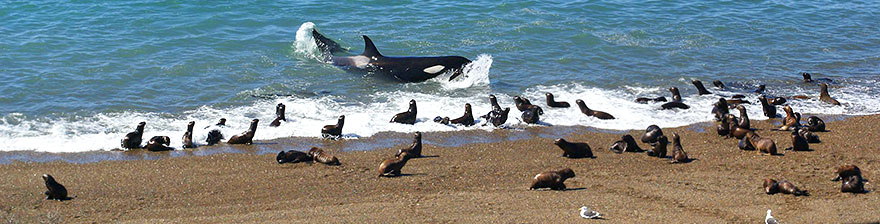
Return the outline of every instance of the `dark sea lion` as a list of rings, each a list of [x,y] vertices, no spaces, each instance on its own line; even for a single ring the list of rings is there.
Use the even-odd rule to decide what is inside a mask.
[[[687,109],[691,108],[687,105],[681,102],[670,102],[666,103],[665,102],[662,106],[661,104],[661,109],[676,109],[674,108],[681,109]]]
[[[759,97],[759,101],[761,102],[762,108],[764,115],[768,117],[769,118],[775,118],[777,115],[776,110],[777,112],[775,105],[770,104],[765,96],[764,97],[763,95]]]
[[[822,83],[821,85],[820,94],[820,101],[834,105],[841,105],[837,100],[831,97],[830,96],[828,92],[828,86],[826,83]]]
[[[410,153],[410,154],[412,158],[417,158],[422,157],[422,133],[420,132],[415,132],[414,135],[413,143],[407,148],[399,149],[397,153],[396,152],[395,157],[399,157],[402,153],[406,152]]]
[[[723,136],[727,137],[730,133],[730,124],[729,120],[727,116],[725,116],[721,118],[721,123],[717,125],[716,129],[719,136]]]
[[[182,138],[183,146],[183,148],[195,148],[195,143],[194,145],[192,134],[193,134],[193,130],[195,123],[194,121],[190,121],[187,126],[187,130],[184,134]]]
[[[779,193],[779,185],[777,181],[769,178],[765,178],[763,181],[763,185],[765,193],[768,194],[774,194]]]
[[[547,104],[550,107],[566,108],[570,107],[570,104],[568,102],[562,101],[555,101],[554,98],[553,94],[549,93],[545,93]]]
[[[391,122],[390,120],[391,123],[414,124],[416,120],[417,111],[416,102],[415,100],[410,100],[409,105],[408,111],[399,113],[392,117]]]
[[[285,110],[286,106],[284,104],[280,103],[276,105],[276,118],[271,122],[269,126],[272,127],[276,127],[280,126],[281,121],[287,121],[285,117]]]
[[[763,85],[759,85],[758,89],[755,90],[754,93],[761,94],[765,91],[766,87],[766,85],[762,84]]]
[[[532,108],[537,108],[537,113],[538,111],[539,115],[543,115],[543,110],[539,106],[531,104],[529,100],[523,97],[518,96],[514,96],[514,101],[515,105],[519,111],[524,112]]]
[[[698,94],[701,95],[702,95],[713,94],[707,90],[706,89],[703,84],[700,80],[693,80],[692,83],[698,90]]]
[[[732,95],[731,98],[736,99],[741,99],[745,98],[745,95],[739,94],[734,94],[736,95]]]
[[[786,194],[791,194],[797,196],[807,196],[808,194],[805,190],[801,190],[792,183],[786,180],[781,180],[778,184],[780,192]]]
[[[716,121],[719,121],[723,119],[728,113],[729,115],[729,107],[726,100],[727,99],[721,98],[718,99],[720,100],[713,104],[713,107],[712,112],[715,116]]]
[[[845,178],[844,177],[841,186],[841,192],[846,193],[866,193],[865,189],[864,188],[864,181],[861,177],[857,176],[849,176]]]
[[[448,123],[455,124],[460,124],[466,126],[473,126],[475,123],[474,118],[472,112],[472,108],[470,104],[466,102],[465,106],[465,110],[464,115],[458,118],[450,120],[450,122]]]
[[[797,130],[800,126],[800,115],[796,113],[794,113],[791,107],[787,105],[782,108],[786,112],[786,116],[783,121],[783,126],[781,126],[778,130],[788,131],[789,130]]]
[[[656,125],[651,125],[646,128],[645,135],[644,133],[641,137],[641,141],[644,143],[652,143],[656,142],[659,137],[664,135],[660,127]]]
[[[665,158],[667,154],[667,146],[669,142],[667,137],[665,136],[659,136],[657,139],[656,143],[653,145],[652,149],[646,152],[647,155],[661,158]]]
[[[217,126],[225,126],[226,120],[225,118],[221,118],[216,125]]]
[[[144,148],[148,150],[149,151],[168,151],[175,150],[171,147],[169,147],[170,143],[170,138],[167,136],[154,136],[149,140],[147,144]]]
[[[714,86],[720,88],[720,89],[724,89],[725,87],[725,85],[719,80],[714,80],[713,83]]]
[[[47,196],[45,200],[59,200],[57,201],[69,200],[67,189],[62,185],[55,180],[50,174],[45,174],[41,176],[44,181],[47,191],[43,193]]]
[[[752,103],[743,99],[739,99],[735,98],[734,99],[730,99],[726,100],[728,105],[732,108],[736,108],[734,107],[737,106],[741,104],[750,104]]]
[[[730,131],[729,136],[738,139],[743,139],[746,135],[747,133],[751,132],[751,129],[742,128],[737,125],[738,118],[731,114],[728,114],[728,118],[730,122]]]
[[[785,98],[781,97],[775,97],[767,99],[768,103],[772,105],[782,105],[786,103],[787,101]]]
[[[751,146],[750,140],[749,142],[748,139],[743,139],[739,140],[738,145],[737,145],[739,149],[751,151],[756,150],[754,146],[752,144]]]
[[[531,190],[545,188],[549,188],[553,190],[564,190],[567,188],[564,183],[565,180],[575,177],[573,170],[569,168],[564,168],[559,170],[542,172],[538,174],[534,177],[531,185],[529,189]]]
[[[127,133],[123,139],[121,141],[121,147],[125,149],[133,149],[140,148],[140,145],[142,141],[143,131],[144,133],[145,122],[140,122],[136,128],[137,129],[133,132]]]
[[[252,144],[253,142],[253,138],[255,134],[259,120],[257,119],[253,119],[248,130],[248,131],[245,132],[239,135],[232,136],[227,142],[229,144]]]
[[[774,141],[768,138],[763,138],[753,132],[749,132],[746,137],[747,141],[758,151],[758,153],[763,155],[765,153],[772,155],[778,155],[776,145]]]
[[[492,108],[492,110],[500,110],[501,108],[502,107],[498,104],[497,99],[495,96],[490,94],[489,96],[490,104]]]
[[[220,130],[215,129],[210,131],[209,132],[206,138],[206,141],[209,146],[212,145],[219,143],[221,140],[225,139]]]
[[[588,116],[592,116],[603,120],[611,119],[615,119],[615,117],[605,112],[594,110],[592,110],[586,106],[583,100],[578,99],[577,101],[576,99],[576,104],[577,104],[582,113]]]
[[[621,136],[621,140],[614,142],[610,148],[610,150],[616,152],[616,153],[629,152],[643,152],[643,151],[637,144],[632,136],[628,134]]]
[[[816,116],[810,116],[808,119],[808,126],[809,131],[818,132],[822,132],[826,131],[825,127],[825,123],[823,120]]]
[[[672,87],[668,89],[672,94],[672,102],[680,102],[682,101],[682,97],[681,96],[678,88],[676,87]]]
[[[449,117],[445,117],[437,116],[432,120],[436,123],[445,124],[443,125],[448,125],[450,123],[450,119]]]
[[[837,168],[835,174],[836,172],[837,176],[831,180],[834,181],[838,181],[844,178],[851,176],[858,176],[860,180],[864,178],[862,178],[862,172],[861,174],[860,168],[854,165],[844,165]]]
[[[503,125],[506,121],[508,117],[510,110],[510,108],[505,108],[502,110],[498,110],[494,109],[485,115],[484,115],[480,117],[484,119],[488,122],[487,123],[482,125],[484,126],[489,123],[493,124],[496,127]]]
[[[538,123],[540,118],[539,114],[541,114],[540,109],[541,108],[530,108],[523,112],[522,111],[521,117],[523,121],[524,122],[530,124],[536,124]]]
[[[662,97],[650,98],[640,97],[635,100],[635,102],[642,104],[647,104],[647,103],[652,101],[655,102],[667,102],[667,100],[666,98],[661,96]]]
[[[809,131],[807,127],[802,127],[796,131],[797,134],[802,137],[809,143],[820,143],[821,141],[819,138],[819,136]]]
[[[378,171],[378,177],[389,177],[400,176],[402,168],[413,155],[407,152],[404,152],[395,158],[387,159],[380,163]]]
[[[569,142],[562,138],[559,138],[554,141],[554,144],[558,146],[563,152],[562,157],[573,158],[592,158],[593,156],[591,149],[588,143]]]
[[[328,165],[339,165],[341,164],[338,159],[338,158],[330,154],[325,152],[321,149],[316,147],[312,147],[307,153],[310,157],[312,157],[314,161]]]
[[[337,138],[342,136],[342,131],[344,124],[345,116],[341,114],[338,118],[337,123],[334,125],[326,125],[322,128],[321,133],[323,134],[321,134],[323,138]]]
[[[676,134],[678,133],[673,132],[672,134],[673,142],[672,159],[671,157],[670,163],[686,163],[691,161],[687,154],[683,149],[681,144],[679,135]]]
[[[815,81],[824,82],[832,82],[834,81],[828,78],[820,78],[816,80],[813,80],[810,73],[808,73],[804,72],[800,74],[804,77],[803,78],[804,82],[811,83]]]
[[[739,118],[739,122],[737,124],[738,127],[746,129],[750,129],[750,121],[748,115],[744,106],[740,105],[739,105],[735,108],[739,110],[740,114]]]
[[[276,160],[279,164],[288,163],[308,162],[313,160],[313,159],[309,154],[302,152],[294,150],[290,150],[288,151],[280,151],[278,155],[276,156]]]
[[[792,143],[792,147],[787,149],[790,149],[788,150],[801,151],[809,151],[809,146],[808,141],[804,137],[799,134],[799,131],[792,131],[791,134]]]

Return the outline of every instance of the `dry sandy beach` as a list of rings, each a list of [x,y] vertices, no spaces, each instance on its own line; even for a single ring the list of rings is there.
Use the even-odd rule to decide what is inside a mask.
[[[59,162],[37,163],[14,162],[0,167],[0,219],[13,223],[58,222],[66,223],[119,222],[147,223],[170,222],[182,223],[297,222],[417,223],[430,222],[577,223],[761,223],[768,208],[782,223],[863,223],[880,221],[880,196],[874,183],[868,181],[866,194],[840,193],[840,182],[831,182],[836,166],[851,164],[859,166],[867,180],[880,180],[880,140],[880,115],[851,117],[826,123],[830,132],[818,133],[823,143],[811,144],[812,152],[787,152],[782,156],[763,156],[753,151],[741,151],[736,146],[736,140],[719,137],[714,133],[714,124],[705,123],[663,130],[666,135],[676,132],[682,136],[683,147],[695,161],[684,164],[669,164],[666,159],[649,157],[642,153],[615,154],[607,149],[621,134],[591,132],[562,136],[571,141],[589,142],[597,159],[566,159],[550,138],[535,137],[521,140],[447,147],[426,144],[423,150],[426,157],[411,160],[403,169],[404,176],[393,178],[377,178],[377,165],[406,145],[371,151],[345,151],[330,147],[324,149],[340,158],[342,166],[326,166],[318,163],[276,164],[274,154],[220,154],[148,160],[111,161],[81,164]],[[567,191],[528,191],[532,177],[540,171],[571,167],[577,176],[566,181]],[[810,192],[810,196],[765,195],[762,188],[762,178],[785,179]],[[40,175],[50,173],[66,187],[74,199],[62,202],[43,200],[45,188]],[[752,122],[761,135],[775,140],[780,149],[791,146],[789,132],[768,131],[781,120]],[[604,214],[605,220],[584,220],[577,214],[580,206],[587,206]],[[514,131],[500,130],[495,132],[475,131],[448,133],[424,133],[427,140],[433,135],[500,135]],[[644,130],[634,130],[629,133],[638,138]]]

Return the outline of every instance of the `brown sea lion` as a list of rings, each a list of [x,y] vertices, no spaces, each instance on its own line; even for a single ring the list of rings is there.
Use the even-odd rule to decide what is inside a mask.
[[[759,153],[763,155],[765,153],[772,155],[777,155],[777,149],[776,145],[774,141],[768,138],[763,138],[753,132],[749,132],[746,137],[749,142]]]
[[[257,119],[253,119],[248,130],[248,131],[245,132],[239,135],[232,136],[227,142],[229,144],[252,144],[253,142],[253,138],[255,134],[259,120]]]
[[[287,121],[285,117],[285,110],[286,106],[284,104],[280,103],[276,105],[276,118],[271,122],[269,126],[272,127],[276,127],[280,126],[281,121]]]
[[[321,133],[322,137],[325,138],[338,138],[342,136],[342,131],[344,124],[345,116],[341,114],[338,118],[337,123],[334,125],[326,125],[322,128]]]
[[[149,140],[147,144],[144,148],[148,150],[149,151],[168,151],[175,150],[171,147],[169,147],[170,142],[170,138],[167,136],[154,136]]]
[[[536,105],[531,104],[529,100],[523,97],[518,96],[514,96],[514,101],[515,105],[519,111],[524,112],[530,109],[535,108],[539,115],[543,115],[543,109],[540,107]]]
[[[786,116],[783,121],[783,125],[778,129],[783,131],[790,130],[796,130],[799,128],[800,124],[800,115],[793,112],[792,108],[787,105],[782,108],[786,112]]]
[[[809,151],[809,146],[808,142],[804,137],[799,134],[799,131],[792,131],[791,134],[792,143],[792,147],[786,149],[788,150],[801,151]]]
[[[863,179],[858,176],[849,176],[845,178],[844,177],[841,186],[841,192],[846,193],[866,193],[865,189],[864,188],[864,183]]]
[[[826,131],[825,127],[825,123],[823,120],[816,116],[810,116],[808,119],[808,124],[807,126],[809,131],[816,132],[822,132]]]
[[[570,104],[568,102],[562,101],[555,101],[554,98],[553,94],[549,93],[545,93],[547,104],[550,107],[566,108],[570,107]]]
[[[836,171],[837,176],[831,180],[834,181],[838,181],[844,178],[851,176],[858,176],[860,180],[864,178],[862,178],[862,172],[861,174],[860,168],[854,165],[844,165],[837,168]]]
[[[312,147],[307,153],[310,157],[312,157],[314,161],[328,165],[339,165],[341,164],[338,159],[338,158],[330,154],[325,152],[321,149],[316,147]]]
[[[679,135],[676,134],[678,133],[673,132],[672,134],[673,142],[672,157],[670,161],[670,163],[686,163],[691,161],[687,154],[683,149],[681,144]]]
[[[672,109],[676,108],[681,109],[687,109],[691,108],[687,105],[681,102],[681,96],[677,87],[672,87],[668,89],[672,94],[673,95],[672,100],[671,102],[665,103],[661,105],[661,109]]]
[[[727,116],[725,116],[721,118],[721,123],[717,125],[716,130],[718,135],[728,137],[728,136],[730,133],[730,124],[729,120]]]
[[[464,115],[458,118],[450,120],[450,122],[448,123],[455,124],[460,124],[466,126],[473,126],[475,123],[474,118],[472,112],[472,108],[470,104],[466,102],[465,106],[465,110]]]
[[[502,110],[498,109],[494,109],[485,115],[484,115],[480,117],[484,119],[488,122],[484,124],[482,125],[484,126],[490,123],[497,127],[504,124],[506,121],[508,117],[510,110],[510,108],[505,108]]]
[[[718,99],[720,100],[713,104],[713,107],[712,112],[715,116],[716,121],[718,121],[722,120],[722,118],[726,117],[727,114],[729,114],[729,107],[726,100],[724,98],[720,98]]]
[[[748,151],[756,150],[754,146],[752,144],[751,146],[750,140],[749,142],[748,139],[743,139],[739,140],[738,145],[737,145],[739,149],[744,150],[750,150]]]
[[[806,127],[801,127],[800,129],[796,131],[798,135],[802,137],[809,143],[820,143],[821,141],[819,138],[819,136],[813,133]]]
[[[42,178],[47,189],[47,191],[43,193],[47,196],[45,200],[59,200],[57,201],[69,200],[67,189],[62,185],[55,180],[52,176],[48,174],[43,174]]]
[[[397,153],[396,152],[395,157],[399,157],[403,152],[407,152],[411,154],[412,158],[417,158],[422,157],[422,133],[420,132],[415,132],[414,135],[413,143],[407,148],[399,149]]]
[[[766,177],[763,181],[763,185],[765,193],[768,194],[775,194],[779,192],[779,186],[777,181],[773,179],[767,178]]]
[[[820,94],[820,101],[834,105],[842,105],[837,100],[831,97],[830,96],[828,92],[828,85],[825,83],[823,83],[819,85],[821,85]]]
[[[693,80],[692,83],[698,90],[698,94],[701,95],[702,95],[713,94],[707,90],[706,89],[703,84],[700,80]]]
[[[526,109],[526,111],[522,112],[521,117],[523,121],[524,122],[530,124],[536,124],[538,123],[540,118],[539,114],[541,114],[540,109],[541,108],[528,108],[530,109]]]
[[[280,151],[276,157],[276,161],[280,164],[287,163],[289,163],[308,162],[313,160],[313,158],[308,154],[307,153],[294,150],[291,150],[287,151]]]
[[[789,99],[810,99],[811,97],[804,95],[795,95],[787,97]]]
[[[414,124],[416,120],[417,109],[415,100],[410,100],[409,105],[408,111],[402,112],[397,114],[393,116],[390,122],[391,123]]]
[[[726,100],[727,104],[732,108],[741,104],[750,104],[752,103],[743,99],[737,98],[732,98],[734,99],[730,99]]]
[[[619,140],[615,142],[611,145],[610,150],[616,152],[614,153],[631,152],[643,152],[643,151],[637,144],[632,136],[628,134],[621,136],[621,140]]]
[[[760,95],[759,100],[762,106],[763,114],[769,118],[775,118],[777,115],[777,110],[775,106],[775,105],[769,103],[766,97],[767,96],[761,96]]]
[[[714,80],[713,83],[714,86],[720,88],[720,89],[724,89],[725,87],[725,85],[719,80]]]
[[[746,135],[747,133],[751,132],[751,130],[746,128],[739,127],[737,123],[738,119],[734,115],[730,114],[728,114],[728,118],[730,123],[730,137],[733,137],[737,139],[743,139]]]
[[[206,141],[209,146],[212,145],[219,143],[221,140],[225,139],[220,130],[216,129],[210,131],[209,132],[206,138]]]
[[[192,134],[193,134],[193,130],[195,123],[194,121],[190,121],[187,126],[187,130],[184,134],[182,138],[183,146],[183,148],[195,148],[195,143],[194,145]]]
[[[562,157],[573,158],[585,158],[583,157],[591,158],[594,156],[588,143],[569,142],[562,138],[558,138],[553,143],[563,150]]]
[[[741,105],[737,105],[736,109],[738,109],[740,113],[739,120],[739,122],[737,124],[738,127],[746,129],[750,129],[750,121],[747,113],[745,108]]]
[[[578,99],[577,101],[576,99],[576,104],[577,104],[582,113],[588,116],[592,116],[602,120],[613,119],[615,119],[615,117],[607,113],[602,111],[592,110],[586,106],[583,100]]]
[[[565,180],[575,177],[573,170],[569,168],[564,168],[559,170],[542,172],[538,174],[534,177],[531,185],[529,189],[531,190],[543,188],[549,188],[553,190],[564,190],[567,188],[564,183]]]
[[[652,149],[646,152],[647,155],[661,158],[665,158],[667,154],[667,146],[669,142],[667,137],[665,136],[659,136],[657,139],[656,143],[652,146]]]
[[[402,168],[413,155],[408,152],[404,152],[395,158],[387,159],[380,163],[378,171],[379,177],[391,177],[400,176]]]
[[[127,133],[125,137],[121,140],[121,147],[125,149],[133,149],[140,148],[140,145],[142,141],[143,131],[144,133],[145,122],[140,122],[136,128],[137,129],[133,132]]]
[[[801,190],[792,183],[786,180],[781,180],[778,184],[780,192],[786,194],[791,194],[797,196],[807,196],[808,194],[805,190]]]
[[[641,141],[644,143],[652,143],[656,142],[659,137],[663,135],[663,133],[660,127],[656,125],[651,125],[646,128],[645,135],[644,133],[641,137]]]

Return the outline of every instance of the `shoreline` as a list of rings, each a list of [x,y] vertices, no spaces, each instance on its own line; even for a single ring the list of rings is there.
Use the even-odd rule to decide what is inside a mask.
[[[342,166],[326,166],[318,163],[278,164],[273,160],[277,151],[312,147],[280,140],[275,144],[235,147],[246,153],[212,153],[207,155],[162,157],[158,159],[108,160],[87,163],[49,162],[14,162],[0,165],[0,193],[7,196],[0,205],[0,219],[21,222],[55,221],[64,222],[254,222],[258,221],[337,222],[463,222],[489,221],[543,223],[550,222],[583,222],[576,210],[584,205],[601,212],[609,222],[760,222],[769,208],[780,222],[878,222],[880,215],[870,209],[880,207],[880,198],[872,182],[865,184],[868,194],[839,193],[840,182],[830,182],[838,165],[850,164],[859,165],[866,179],[875,180],[880,164],[880,147],[875,139],[880,128],[869,124],[880,122],[880,114],[835,119],[824,116],[830,132],[817,133],[824,142],[810,145],[814,152],[786,152],[781,156],[760,156],[756,152],[737,150],[735,140],[716,136],[709,122],[662,130],[667,136],[674,132],[682,136],[683,147],[695,161],[684,164],[668,164],[667,160],[634,153],[618,154],[608,151],[608,146],[626,132],[638,138],[645,130],[607,131],[584,127],[544,127],[486,132],[480,130],[424,134],[424,152],[428,157],[411,160],[403,169],[404,177],[376,178],[377,164],[411,142],[409,137],[383,143],[391,146],[365,151],[342,151],[332,144],[359,144],[346,141],[320,146],[340,159]],[[541,171],[571,166],[577,176],[565,182],[570,191],[528,191],[529,179]],[[561,151],[551,142],[556,136],[579,142],[589,142],[596,159],[570,159],[559,157]],[[808,192],[811,196],[765,195],[760,187],[762,178],[786,179]],[[39,176],[48,172],[68,188],[73,200],[61,202],[43,200],[44,187]],[[778,125],[780,118],[751,122],[762,136],[775,140],[780,151],[792,144],[787,132],[767,131]],[[474,142],[459,139],[479,131],[498,141]]]

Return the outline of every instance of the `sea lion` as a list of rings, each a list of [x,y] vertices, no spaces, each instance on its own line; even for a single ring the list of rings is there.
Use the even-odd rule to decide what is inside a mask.
[[[821,87],[820,92],[820,101],[834,105],[842,105],[837,100],[831,97],[830,96],[828,92],[828,85],[825,83],[820,84]]]
[[[417,112],[416,101],[412,98],[409,103],[409,106],[408,111],[402,112],[397,114],[393,116],[390,122],[391,123],[396,123],[409,124],[411,125],[415,123],[416,119]]]
[[[799,134],[799,131],[792,131],[791,134],[792,143],[792,147],[786,149],[789,149],[787,150],[802,151],[809,151],[809,146],[808,141],[804,137]]]
[[[555,101],[554,98],[553,94],[549,93],[545,93],[547,104],[550,107],[566,108],[570,107],[570,104],[568,102],[562,101]]]
[[[787,97],[789,99],[810,99],[811,97],[804,95],[795,95]]]
[[[766,87],[766,85],[762,84],[760,85],[759,85],[758,89],[755,90],[754,93],[761,94],[765,91]]]
[[[610,148],[610,150],[616,152],[616,153],[629,152],[641,152],[643,151],[637,144],[632,136],[628,134],[621,136],[621,140],[614,142]]]
[[[195,143],[194,145],[192,134],[193,134],[193,130],[195,123],[194,121],[190,121],[187,126],[187,130],[184,134],[182,138],[183,146],[183,148],[195,148]]]
[[[801,127],[800,129],[796,131],[797,134],[802,137],[809,143],[820,143],[821,141],[819,138],[819,136],[809,131],[807,127]]]
[[[417,158],[422,157],[422,133],[420,132],[415,132],[414,134],[413,143],[407,148],[399,149],[397,153],[396,152],[395,157],[399,157],[402,153],[406,152],[410,153],[410,154],[412,158]]]
[[[578,99],[577,101],[576,99],[576,104],[577,104],[582,113],[588,116],[592,116],[602,120],[613,119],[615,119],[615,117],[605,112],[594,110],[592,110],[586,106],[583,100]]]
[[[692,83],[698,90],[698,95],[702,95],[713,94],[707,90],[706,89],[703,84],[700,80],[693,80]]]
[[[645,135],[644,133],[641,137],[641,141],[644,143],[652,143],[656,142],[659,137],[664,135],[660,127],[656,125],[651,125],[646,128]]]
[[[772,105],[782,105],[786,103],[787,101],[785,98],[781,97],[775,97],[767,99],[768,103]]]
[[[786,180],[781,180],[778,184],[780,192],[784,194],[791,194],[797,196],[807,196],[808,194],[805,190],[801,190],[792,183]]]
[[[714,80],[713,83],[714,86],[720,88],[720,89],[724,89],[725,87],[725,85],[719,80]]]
[[[753,132],[749,132],[746,137],[749,142],[758,152],[758,153],[763,155],[765,153],[772,155],[777,155],[777,149],[776,145],[774,141],[768,138],[763,138]]]
[[[515,105],[519,111],[524,112],[532,108],[537,108],[537,112],[541,115],[543,115],[543,110],[539,106],[531,104],[529,100],[523,97],[518,96],[514,96],[514,101]]]
[[[734,108],[739,105],[742,104],[750,104],[752,103],[741,98],[732,98],[734,99],[730,99],[726,100],[727,104],[731,107],[729,108]]]
[[[245,132],[239,135],[232,136],[227,142],[229,144],[252,144],[253,142],[253,138],[255,134],[259,120],[257,119],[253,119],[248,130],[248,131]]]
[[[779,192],[779,185],[777,181],[769,178],[765,178],[763,181],[763,185],[765,193],[768,194],[775,194]]]
[[[804,72],[800,74],[804,77],[803,78],[804,82],[809,83],[811,83],[815,81],[824,82],[832,82],[834,81],[828,78],[820,78],[816,80],[813,80],[810,73],[808,73]]]
[[[403,152],[395,158],[387,159],[380,163],[378,171],[378,177],[389,177],[400,176],[402,168],[413,155],[408,152]]]
[[[716,121],[719,121],[723,119],[728,113],[729,115],[729,107],[725,98],[720,98],[717,102],[713,104],[713,107],[712,112],[715,116]]]
[[[502,107],[498,104],[497,99],[495,96],[490,94],[489,96],[490,104],[492,108],[492,110],[500,110],[501,108]]]
[[[730,123],[729,127],[730,131],[729,136],[738,139],[743,139],[746,135],[747,133],[751,132],[751,129],[743,128],[738,126],[737,122],[740,121],[734,115],[730,114],[728,114],[728,118]]]
[[[745,98],[745,95],[739,94],[734,94],[736,95],[732,95],[731,98],[734,99],[741,99]]]
[[[635,102],[642,104],[646,104],[651,101],[656,102],[667,102],[667,100],[666,98],[661,96],[661,97],[652,98],[648,98],[642,97],[636,98]]]
[[[47,191],[43,193],[47,196],[45,200],[59,200],[57,201],[69,200],[68,195],[67,189],[62,185],[55,180],[50,174],[45,174],[41,176],[43,178]]]
[[[170,142],[170,138],[167,136],[156,136],[152,137],[144,148],[148,150],[149,151],[168,151],[175,150],[171,147],[169,147]]]
[[[312,147],[307,153],[314,161],[328,165],[339,165],[341,164],[338,159],[338,158],[330,154],[325,152],[321,149],[316,147]]]
[[[754,146],[752,144],[751,146],[750,140],[749,142],[748,139],[743,139],[739,140],[737,147],[742,150],[747,150],[751,151],[756,150]]]
[[[485,115],[484,115],[480,117],[484,119],[488,122],[487,123],[482,125],[484,126],[490,123],[497,127],[504,124],[506,121],[508,117],[509,111],[510,113],[510,108],[505,108],[502,110],[498,110],[494,109]]]
[[[679,135],[676,134],[678,133],[673,132],[672,134],[673,142],[672,159],[671,157],[670,163],[686,163],[692,160],[687,156],[687,154],[683,149],[681,144]]]
[[[345,116],[341,114],[338,118],[337,123],[334,125],[326,125],[322,128],[321,133],[322,137],[325,138],[337,138],[342,136],[342,131],[344,124]]]
[[[536,108],[530,108],[525,110],[527,111],[523,111],[521,116],[522,120],[528,124],[537,124],[538,122],[541,118],[539,114],[541,114],[540,109],[542,108],[538,107]]]
[[[543,188],[549,188],[553,190],[564,190],[567,188],[564,183],[565,180],[575,177],[573,170],[569,168],[564,168],[559,170],[542,172],[534,176],[532,183],[529,189],[531,190]]]
[[[796,113],[794,113],[791,107],[787,105],[782,108],[786,112],[786,116],[783,121],[783,126],[781,126],[778,130],[788,131],[789,130],[797,130],[800,125],[800,114]]]
[[[121,141],[121,147],[125,149],[133,149],[140,148],[140,145],[142,141],[142,137],[144,130],[145,124],[147,123],[143,122],[140,122],[136,128],[137,129],[133,132],[127,133],[123,139]]]
[[[647,155],[661,158],[665,158],[667,154],[667,146],[669,142],[667,137],[662,135],[657,138],[657,140],[655,144],[654,144],[652,149],[646,152]]]
[[[682,97],[681,96],[678,88],[676,87],[672,87],[668,89],[672,94],[672,102],[678,102],[682,101]]]
[[[738,127],[746,129],[750,129],[750,121],[747,113],[745,108],[741,105],[737,105],[736,109],[738,109],[740,113],[739,120],[739,122],[737,124]]]
[[[719,136],[723,136],[728,137],[728,136],[730,133],[730,125],[729,120],[727,116],[725,116],[721,118],[721,123],[717,125],[716,129]]]
[[[849,176],[845,178],[844,177],[841,186],[841,192],[846,193],[864,193],[866,192],[864,188],[864,183],[863,179],[858,176]]]
[[[217,124],[214,125],[219,126],[225,126],[226,120],[225,118],[221,118],[221,120],[220,118]]]
[[[758,98],[761,103],[764,115],[768,117],[769,118],[775,118],[777,115],[776,111],[777,111],[776,107],[768,102],[767,98],[763,95]]]
[[[210,131],[209,131],[208,135],[207,133],[206,141],[209,146],[212,145],[219,143],[221,140],[225,139],[220,130],[215,129]]]
[[[285,117],[285,110],[286,106],[282,103],[278,103],[276,107],[276,118],[271,122],[269,126],[272,127],[276,127],[280,126],[281,121],[287,121]]]
[[[443,125],[448,125],[450,123],[450,119],[449,117],[445,117],[437,116],[432,120],[436,123],[445,124]]]
[[[558,146],[563,152],[562,157],[573,158],[592,158],[593,156],[591,149],[588,143],[569,142],[562,138],[559,138],[554,141],[554,144]]]
[[[313,159],[309,154],[302,152],[294,150],[290,150],[288,151],[280,151],[276,157],[276,161],[280,164],[287,163],[292,163],[305,162],[312,161]]]
[[[844,165],[837,168],[836,171],[837,176],[831,180],[834,181],[838,181],[844,178],[851,176],[857,176],[860,178],[858,179],[863,179],[861,173],[860,168],[854,165]]]
[[[473,126],[475,123],[472,112],[471,104],[467,103],[465,105],[465,110],[464,115],[458,118],[450,120],[449,123],[454,124],[460,124],[466,126]]]
[[[810,116],[808,119],[808,123],[807,128],[808,126],[809,131],[816,132],[822,132],[826,131],[825,127],[825,123],[823,120],[816,116]]]
[[[669,88],[669,90],[672,94],[673,95],[672,100],[671,102],[666,103],[662,105],[661,106],[662,109],[671,109],[675,108],[682,109],[689,109],[689,106],[681,102],[681,96],[679,91],[677,87],[673,87]]]

